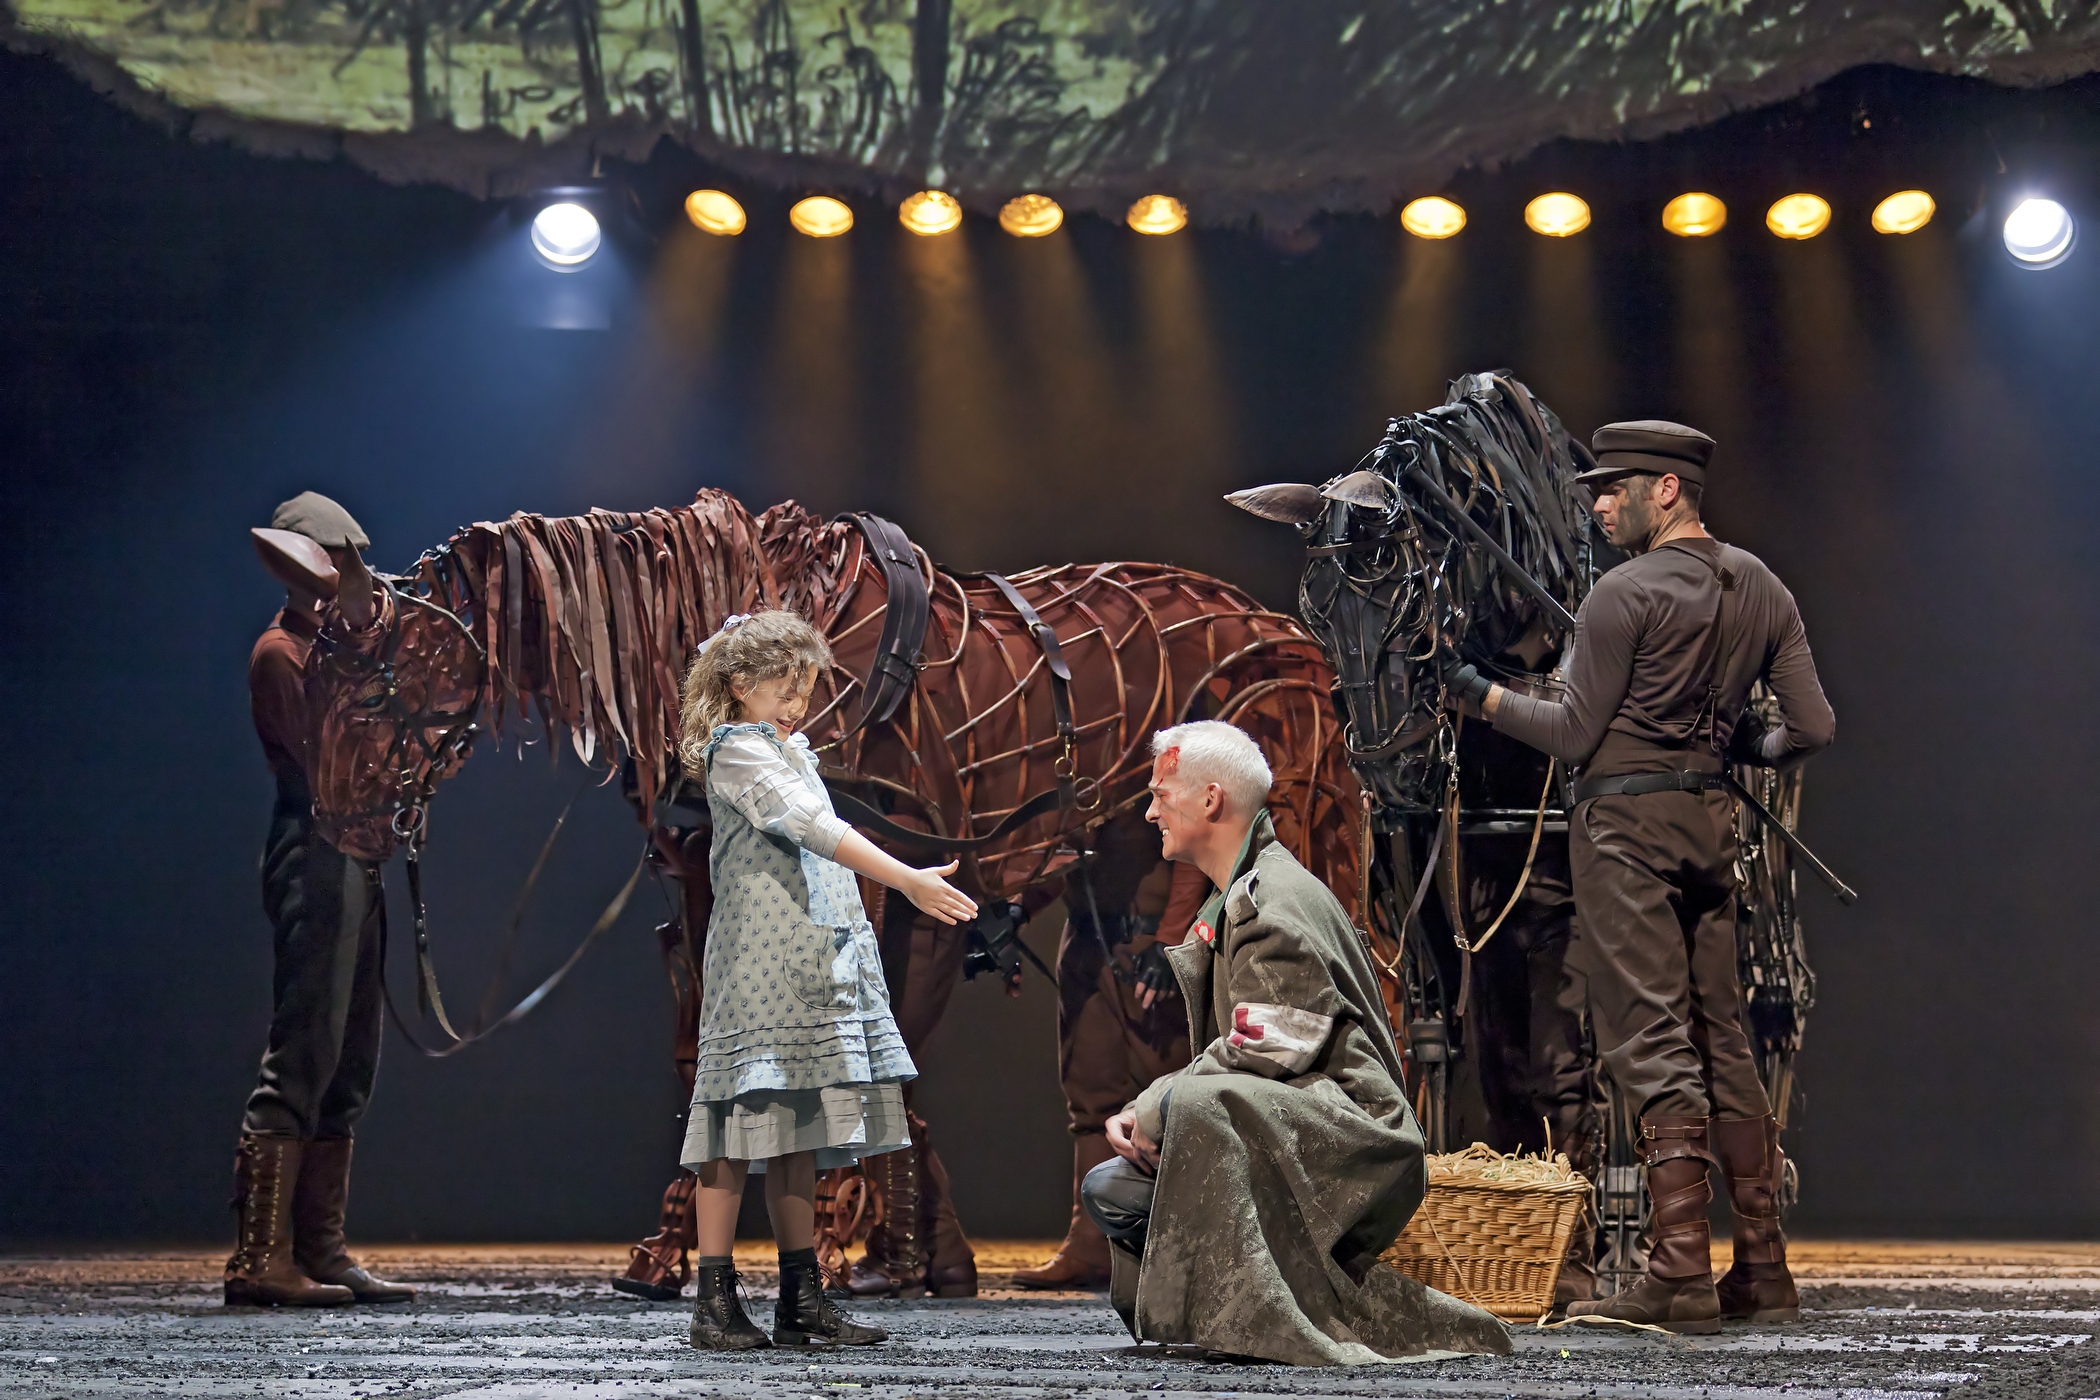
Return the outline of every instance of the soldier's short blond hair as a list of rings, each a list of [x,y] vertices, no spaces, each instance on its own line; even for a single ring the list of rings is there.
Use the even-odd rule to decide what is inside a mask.
[[[1228,809],[1235,815],[1252,816],[1263,808],[1273,783],[1273,773],[1258,744],[1241,729],[1222,721],[1193,721],[1156,732],[1151,745],[1154,757],[1179,751],[1173,780],[1201,786],[1216,782],[1224,795]]]

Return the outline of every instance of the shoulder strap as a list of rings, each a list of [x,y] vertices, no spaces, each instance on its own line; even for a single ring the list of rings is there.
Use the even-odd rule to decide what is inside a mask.
[[[885,615],[877,653],[866,681],[863,707],[852,727],[854,731],[889,719],[915,685],[930,612],[930,597],[911,542],[900,526],[867,512],[854,512],[839,518],[850,521],[861,531],[884,576],[886,588]]]
[[[1717,715],[1721,678],[1720,669],[1726,650],[1723,644],[1727,600],[1736,590],[1736,576],[1718,562],[1718,555],[1728,547],[1721,543],[1716,559],[1709,559],[1700,551],[1679,547],[1679,551],[1696,559],[1714,574],[1717,586],[1713,617],[1705,631],[1696,673],[1700,678],[1702,701],[1700,710],[1690,722],[1680,739],[1689,741],[1705,726],[1709,748],[1719,754]],[[1678,547],[1674,541],[1663,547]]]
[[[1075,786],[1077,752],[1070,694],[1071,675],[1055,633],[1007,578],[990,572],[980,575],[994,584],[1033,636],[1042,653],[1049,674],[1053,714],[1061,745],[1060,756],[1053,764],[1061,806],[1072,807],[1077,801]]]

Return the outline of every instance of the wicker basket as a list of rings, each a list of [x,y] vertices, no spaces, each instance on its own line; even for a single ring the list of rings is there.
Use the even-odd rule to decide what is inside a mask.
[[[1473,1303],[1506,1320],[1534,1320],[1550,1310],[1567,1241],[1592,1188],[1558,1153],[1549,1160],[1505,1158],[1477,1143],[1468,1152],[1429,1157],[1426,1198],[1397,1241],[1382,1256],[1391,1266],[1432,1288]]]

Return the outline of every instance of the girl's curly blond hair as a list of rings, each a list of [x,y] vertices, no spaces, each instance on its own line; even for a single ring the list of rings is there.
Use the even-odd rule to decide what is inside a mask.
[[[738,681],[750,685],[830,665],[833,656],[825,639],[806,619],[793,612],[775,609],[731,617],[697,652],[684,678],[681,694],[679,756],[689,777],[705,779],[704,751],[715,727],[736,722],[741,711],[732,686]]]

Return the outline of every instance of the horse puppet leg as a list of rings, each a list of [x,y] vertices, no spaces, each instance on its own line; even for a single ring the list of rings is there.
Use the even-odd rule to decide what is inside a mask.
[[[702,987],[699,969],[713,897],[708,872],[709,830],[685,832],[659,828],[650,859],[679,891],[679,918],[657,928],[660,947],[674,996],[674,1063],[689,1099],[695,1078],[698,1018]],[[690,1276],[688,1253],[697,1247],[694,1201],[696,1178],[682,1168],[663,1192],[657,1232],[631,1247],[629,1267],[611,1284],[616,1290],[655,1301],[678,1298]]]
[[[869,1234],[865,1254],[849,1271],[849,1289],[858,1296],[918,1296],[930,1290],[944,1297],[976,1296],[975,1257],[953,1205],[946,1169],[929,1143],[926,1122],[914,1112],[909,1117],[912,1147],[864,1159],[861,1167],[871,1185],[883,1196],[881,1223]],[[884,973],[894,999],[894,1013],[901,1034],[916,1061],[941,1020],[959,978],[966,939],[963,930],[922,915],[905,899],[885,896],[880,917]],[[908,1110],[913,1096],[908,1085],[905,1094]]]

